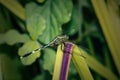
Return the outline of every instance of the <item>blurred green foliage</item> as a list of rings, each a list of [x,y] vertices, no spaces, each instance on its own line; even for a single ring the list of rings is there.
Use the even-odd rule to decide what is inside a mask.
[[[90,0],[17,0],[12,2],[16,2],[24,8],[25,12],[26,13],[21,15],[26,15],[26,16],[25,20],[19,17],[19,15],[15,15],[14,12],[2,4],[0,4],[0,57],[1,55],[0,60],[4,58],[10,58],[10,63],[12,63],[8,65],[12,65],[16,68],[5,67],[7,68],[2,69],[6,71],[5,73],[9,74],[13,73],[16,75],[12,76],[4,76],[10,78],[5,80],[15,79],[13,78],[16,76],[20,77],[20,78],[16,80],[51,80],[52,78],[53,69],[54,65],[55,55],[56,48],[50,48],[43,50],[45,51],[38,52],[27,57],[23,60],[22,58],[21,60],[23,64],[20,61],[19,56],[26,54],[28,52],[32,51],[37,48],[48,43],[58,35],[64,34],[69,35],[70,39],[68,40],[73,42],[79,46],[82,46],[86,48],[96,60],[105,65],[107,64],[110,69],[117,75],[119,75],[118,74],[111,56],[110,57],[110,52],[103,34],[99,23]],[[79,80],[78,74],[76,70],[73,68],[76,68],[71,63],[70,71],[68,79],[71,80]],[[95,72],[91,70],[94,78],[96,79],[94,80],[103,80],[104,78]],[[10,6],[14,9],[19,12],[19,8],[18,8],[14,6]],[[6,64],[9,63],[9,60],[5,61],[2,61],[2,64]],[[17,68],[17,71],[11,72],[15,69],[16,70]],[[5,70],[9,69],[12,71],[7,71]],[[28,65],[29,66],[25,66],[22,64]],[[1,56],[3,55],[9,55],[7,56]],[[10,4],[12,3],[7,3]],[[106,60],[107,57],[107,62]]]

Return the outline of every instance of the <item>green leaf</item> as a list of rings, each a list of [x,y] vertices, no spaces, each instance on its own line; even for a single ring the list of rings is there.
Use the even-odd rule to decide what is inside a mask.
[[[2,80],[3,80],[4,77],[4,80],[17,80],[22,80],[22,77],[19,71],[20,66],[21,66],[20,62],[18,58],[11,58],[7,55],[3,54],[5,53],[0,53],[0,67],[2,70],[1,69],[2,73],[0,76],[2,76],[2,79],[0,78],[0,80]]]
[[[0,34],[0,44],[3,44],[5,42],[3,36],[4,38],[4,34]]]
[[[0,35],[1,40],[0,38],[0,44],[5,43],[7,43],[9,45],[13,45],[17,43],[23,43],[29,40],[30,40],[28,36],[29,35],[23,34],[21,34],[17,31],[13,29],[12,29],[7,32],[3,34],[2,32]]]
[[[31,3],[26,6],[30,7],[31,5],[32,9],[30,9],[31,13],[30,11],[29,14],[34,14],[32,15],[36,14],[36,17],[31,18],[30,17],[31,21],[26,24],[29,25],[29,23],[31,27],[28,28],[29,33],[32,34],[33,34],[37,36],[35,37],[36,39],[39,35],[39,40],[44,43],[46,43],[50,42],[53,38],[62,33],[62,29],[61,28],[62,24],[63,24],[69,21],[71,17],[72,7],[73,6],[71,0],[61,0],[63,1],[59,0],[48,0],[43,4],[45,5],[38,5],[34,3]],[[41,24],[42,25],[36,26],[36,24],[37,23],[38,21],[40,25]],[[41,31],[41,27],[43,29],[44,26],[45,28],[46,29]],[[41,34],[41,35],[39,34],[38,36],[37,31],[42,33]],[[42,21],[43,23],[45,19],[45,24],[42,23]],[[39,20],[39,21],[35,20],[35,19],[35,18]],[[31,36],[34,38],[34,36],[32,35]],[[33,16],[31,15],[28,17]],[[34,21],[32,22],[33,19]],[[36,22],[35,24],[35,21],[36,21]],[[32,29],[29,29],[30,28]],[[42,32],[43,31],[45,32]]]
[[[21,48],[20,47],[18,52],[19,56],[22,56],[30,52],[39,48],[40,48],[40,46],[38,42],[36,41],[30,41],[26,42]],[[33,63],[34,61],[35,63],[35,60],[39,57],[40,57],[41,54],[40,51],[36,51],[34,54],[30,54],[30,55],[23,58],[21,58],[22,63],[25,65],[29,65]]]
[[[38,36],[42,34],[46,26],[45,24],[46,22],[42,15],[39,14],[41,14],[41,10],[39,6],[34,3],[29,3],[31,4],[27,4],[26,8],[27,18],[27,29],[32,39],[35,40],[39,37]]]
[[[79,2],[82,7],[90,7],[90,4],[88,0],[80,0],[80,2]]]
[[[69,71],[69,75],[67,76],[72,76],[77,74],[77,72],[73,63],[71,61]]]
[[[44,76],[46,75],[42,73],[41,75],[37,75],[33,80],[45,80]]]
[[[45,50],[44,54],[45,53],[43,58],[44,60],[42,66],[44,70],[48,70],[50,73],[51,75],[53,73],[53,69],[55,60],[55,51],[49,48],[45,49]]]
[[[42,3],[46,1],[47,0],[37,0],[37,2]]]
[[[72,15],[71,20],[69,24],[70,26],[66,28],[68,28],[67,31],[68,29],[68,34],[71,35],[75,34],[75,33],[81,29],[79,28],[83,26],[81,26],[82,24],[82,18],[83,20],[82,16],[82,12],[80,7],[76,6],[75,5],[72,13]]]
[[[10,16],[7,10],[3,8],[0,6],[0,32],[4,32],[12,27],[12,22],[11,24]]]
[[[92,22],[88,24],[89,23],[85,23],[86,29],[86,35],[91,35],[92,37],[99,38],[100,41],[103,42],[104,42],[104,38],[103,38],[101,33],[100,35],[100,32],[95,21]]]

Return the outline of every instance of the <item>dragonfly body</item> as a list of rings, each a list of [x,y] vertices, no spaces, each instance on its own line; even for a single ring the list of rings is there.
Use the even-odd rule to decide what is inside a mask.
[[[43,46],[43,48],[49,47],[50,45],[50,47],[57,46],[59,44],[64,43],[67,39],[68,41],[68,36],[66,35],[62,35],[64,36],[57,36],[54,40],[47,44],[48,45]]]
[[[47,47],[53,47],[58,45],[59,44],[64,43],[67,39],[68,41],[68,36],[67,35],[63,35],[61,36],[57,36],[56,38],[46,45],[39,48],[35,50],[33,50],[33,51],[26,54],[20,57],[21,58],[23,58],[29,56],[31,54],[35,53],[36,51],[40,51]]]

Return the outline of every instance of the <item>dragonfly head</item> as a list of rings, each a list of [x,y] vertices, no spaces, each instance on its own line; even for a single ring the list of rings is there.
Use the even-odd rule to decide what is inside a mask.
[[[69,38],[69,36],[65,35],[64,34],[64,39],[68,40]]]

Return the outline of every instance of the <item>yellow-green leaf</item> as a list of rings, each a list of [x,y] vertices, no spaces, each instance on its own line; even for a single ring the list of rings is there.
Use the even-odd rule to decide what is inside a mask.
[[[62,63],[63,50],[62,52],[61,47],[61,45],[59,45],[57,49],[57,51],[55,63],[53,75],[52,80],[59,80],[60,75],[60,71]]]
[[[25,20],[25,11],[21,4],[18,4],[20,3],[16,0],[0,0],[0,4],[1,3],[13,13],[20,18],[20,19]]]
[[[83,56],[82,55],[82,54],[78,47],[75,45],[73,50],[72,59],[73,63],[75,66],[80,76],[81,80],[93,80],[92,74],[91,74],[87,64]]]
[[[0,43],[3,44],[1,43],[6,43],[10,45],[13,45],[17,43],[24,43],[30,40],[29,36],[25,34],[21,34],[16,30],[12,29],[10,30],[3,34],[2,32],[0,35],[0,39],[1,37]]]
[[[36,41],[30,41],[26,42],[21,48],[20,47],[18,52],[19,56],[22,56],[30,52],[39,48],[40,48],[40,46],[38,42]],[[40,51],[35,51],[35,53],[29,55],[23,58],[21,58],[22,63],[25,65],[29,65],[33,63],[38,57],[40,57],[41,54]]]

